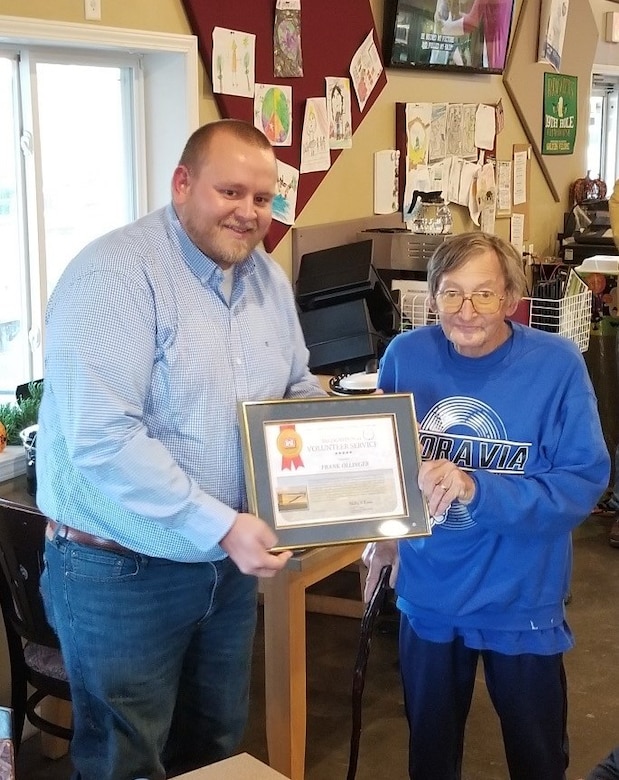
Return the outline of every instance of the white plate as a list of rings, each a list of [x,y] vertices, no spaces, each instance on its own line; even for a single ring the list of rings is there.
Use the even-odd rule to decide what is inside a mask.
[[[375,390],[377,385],[377,373],[369,373],[362,372],[351,374],[340,379],[339,384],[343,389],[350,390]]]

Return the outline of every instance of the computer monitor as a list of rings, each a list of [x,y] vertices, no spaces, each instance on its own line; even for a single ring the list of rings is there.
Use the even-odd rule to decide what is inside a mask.
[[[361,241],[304,254],[301,259],[296,288],[296,296],[301,324],[310,354],[310,369],[329,373],[337,373],[363,370],[368,361],[380,358],[387,344],[400,329],[401,313],[389,290],[372,263],[373,242],[369,240]]]

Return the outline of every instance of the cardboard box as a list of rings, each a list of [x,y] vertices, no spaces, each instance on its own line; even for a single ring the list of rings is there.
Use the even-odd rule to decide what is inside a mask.
[[[244,753],[180,776],[176,780],[214,780],[229,780],[233,778],[237,780],[288,780],[286,777],[248,754]]]

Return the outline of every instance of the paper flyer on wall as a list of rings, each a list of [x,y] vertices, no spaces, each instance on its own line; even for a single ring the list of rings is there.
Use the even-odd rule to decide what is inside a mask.
[[[382,150],[374,153],[374,214],[389,214],[398,211],[399,177],[398,173],[400,152],[396,150]]]
[[[538,62],[547,63],[554,67],[556,71],[560,71],[562,54],[569,9],[569,0],[541,0],[540,15],[540,24],[538,50]]]

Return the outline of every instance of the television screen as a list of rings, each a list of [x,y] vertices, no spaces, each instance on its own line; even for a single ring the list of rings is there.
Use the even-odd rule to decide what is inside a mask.
[[[383,36],[383,43],[385,62],[388,67],[401,67],[500,74],[504,70],[511,27],[514,0],[386,0]]]

